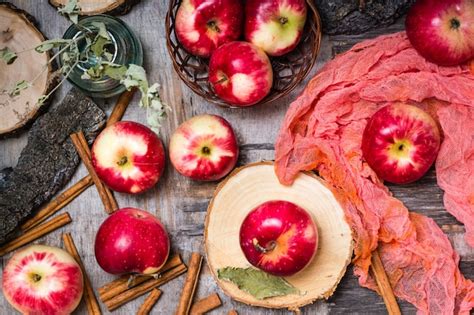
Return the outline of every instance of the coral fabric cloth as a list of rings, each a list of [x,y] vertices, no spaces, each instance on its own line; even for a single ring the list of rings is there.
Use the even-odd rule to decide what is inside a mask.
[[[361,145],[363,131],[368,120],[378,108],[394,102],[403,102],[421,107],[432,115],[440,125],[444,138],[436,164],[439,185],[445,192],[444,197],[446,209],[466,226],[466,241],[474,247],[474,77],[467,67],[440,67],[425,60],[412,48],[405,33],[401,32],[362,42],[330,62],[312,79],[303,93],[290,105],[276,143],[276,172],[282,184],[291,184],[299,172],[305,170],[316,170],[332,190],[345,210],[346,218],[352,229],[355,241],[354,259],[355,271],[362,286],[376,289],[375,283],[368,273],[372,251],[378,247],[386,270],[396,295],[416,306],[420,314],[468,314],[474,306],[474,283],[464,278],[458,269],[459,258],[446,236],[432,219],[409,211],[402,202],[396,199],[362,158]]]

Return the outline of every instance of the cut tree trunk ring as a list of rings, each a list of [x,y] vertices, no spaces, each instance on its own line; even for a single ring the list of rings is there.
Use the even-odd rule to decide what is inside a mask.
[[[45,40],[44,36],[35,26],[35,22],[32,16],[25,12],[8,3],[0,3],[0,49],[7,47],[12,51],[18,53],[17,59],[11,64],[7,65],[4,61],[0,61],[0,137],[10,135],[16,131],[24,127],[37,116],[42,106],[38,105],[38,99],[49,92],[53,86],[53,71],[52,67],[48,62],[50,55],[47,53],[39,53],[32,49]],[[24,80],[29,82],[34,80],[33,85],[21,91],[19,95],[11,96],[10,93],[18,82]]]
[[[78,4],[81,10],[80,15],[90,15],[103,14],[105,13],[113,15],[123,15],[128,13],[132,8],[136,4],[140,2],[140,0],[104,0],[100,1],[94,0],[79,0]],[[66,5],[70,0],[49,0],[50,5],[57,7],[61,7]]]
[[[344,274],[352,256],[353,248],[352,236],[350,227],[346,221],[343,210],[332,193],[325,185],[323,180],[311,173],[301,173],[292,186],[285,186],[280,184],[275,174],[273,163],[269,162],[260,162],[245,166],[234,171],[217,188],[207,210],[205,230],[205,248],[209,267],[214,278],[224,293],[236,300],[249,305],[271,308],[287,308],[291,310],[295,310],[316,300],[330,297],[333,293]],[[312,216],[318,228],[319,239],[318,252],[310,265],[295,275],[284,278],[290,283],[301,291],[301,295],[290,295],[259,300],[239,289],[232,283],[218,279],[216,270],[226,267],[249,267],[250,265],[242,252],[239,242],[239,232],[241,223],[249,212],[262,203],[271,200],[286,200],[294,203],[308,211]]]

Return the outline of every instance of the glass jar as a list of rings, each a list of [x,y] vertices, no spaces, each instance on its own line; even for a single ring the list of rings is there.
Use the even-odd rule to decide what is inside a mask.
[[[113,55],[111,62],[127,66],[130,64],[143,65],[143,48],[138,38],[125,22],[118,18],[106,15],[95,15],[82,18],[78,23],[83,29],[87,29],[93,31],[97,29],[92,22],[101,22],[105,24],[108,33],[111,39],[112,43],[107,46],[107,50]],[[94,56],[85,63],[79,64],[73,69],[68,77],[68,81],[85,92],[85,94],[98,98],[108,98],[119,94],[125,91],[125,87],[117,80],[107,77],[97,80],[90,80],[81,78],[85,70],[96,64],[97,59]],[[73,24],[66,31],[63,37],[65,39],[72,39],[77,38],[83,35],[83,31]],[[86,44],[86,40],[82,39],[77,42],[80,51]],[[60,62],[62,63],[61,57]]]

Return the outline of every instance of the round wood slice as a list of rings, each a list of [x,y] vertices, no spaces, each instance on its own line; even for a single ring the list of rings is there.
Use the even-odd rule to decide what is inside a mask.
[[[10,96],[9,93],[14,87],[17,82],[24,80],[30,82],[42,72],[49,59],[50,55],[46,53],[38,53],[32,49],[45,40],[43,34],[35,27],[33,19],[29,14],[7,3],[0,3],[0,50],[6,47],[15,52],[24,52],[19,54],[17,59],[13,63],[9,65],[0,60],[0,136],[6,136],[23,127],[29,122],[36,117],[41,107],[38,103],[38,98],[43,95],[48,93],[53,84],[52,75],[52,66],[48,65],[47,69],[38,77],[31,87],[21,91],[20,95],[16,96]]]
[[[274,172],[273,162],[262,162],[249,165],[236,170],[224,181],[219,185],[208,207],[205,230],[205,246],[208,264],[213,275],[218,284],[227,295],[236,300],[251,305],[272,308],[287,308],[293,310],[322,298],[327,298],[332,295],[344,274],[352,256],[353,248],[351,229],[344,218],[344,212],[330,190],[325,185],[323,181],[314,174],[306,173],[300,174],[292,186],[285,186],[280,184]],[[309,266],[295,275],[285,279],[301,291],[302,295],[290,295],[259,300],[239,289],[231,282],[219,280],[217,276],[217,270],[226,267],[250,267],[239,245],[239,232],[241,223],[249,212],[257,206],[269,200],[285,200],[290,201],[307,210],[312,216],[318,228],[319,238],[318,252]]]
[[[79,0],[78,3],[81,10],[81,15],[90,15],[101,14],[105,13],[117,15],[122,15],[128,13],[134,5],[141,1],[139,0],[103,0],[99,1],[95,0]],[[49,0],[50,4],[55,7],[61,7],[67,4],[69,0]]]

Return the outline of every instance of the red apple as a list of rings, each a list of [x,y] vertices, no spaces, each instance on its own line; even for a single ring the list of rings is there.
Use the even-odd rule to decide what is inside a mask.
[[[266,202],[253,209],[246,217],[242,223],[240,230],[240,245],[243,252],[248,261],[254,266],[268,273],[278,276],[290,276],[304,269],[312,260],[317,250],[318,236],[316,225],[308,212],[293,203],[286,201],[277,200]]]
[[[153,215],[145,211],[133,208],[123,208],[110,215],[101,225],[96,235],[95,244],[95,256],[98,263],[104,271],[113,274],[135,273],[144,274],[156,274],[168,259],[170,248],[170,243],[168,235],[162,223]]]
[[[431,116],[421,109],[411,105],[403,104],[392,104],[382,108],[375,113],[368,122],[364,131],[362,141],[362,150],[364,158],[381,179],[394,183],[403,184],[415,181],[423,176],[434,162],[438,153],[440,145],[440,133],[436,123]]]
[[[240,1],[230,0],[183,0],[177,12],[175,24],[176,34],[177,38],[187,51],[194,55],[207,58],[215,49],[223,44],[238,39],[241,33],[243,14],[243,7]]]
[[[273,74],[271,63],[264,51],[252,44],[238,41],[226,44],[218,48],[211,56],[209,67],[209,80],[217,96],[229,103],[238,106],[250,106],[260,101],[269,93],[272,86]]]
[[[411,8],[407,15],[406,22],[406,32],[411,43],[420,54],[428,60],[437,64],[447,66],[454,65],[458,65],[474,58],[474,1],[470,0],[418,0]]]
[[[115,191],[134,194],[143,192],[153,187],[158,181],[162,175],[165,163],[165,155],[162,143],[155,133],[147,127],[139,123],[128,121],[122,121],[114,124],[103,130],[96,139],[92,148],[92,163],[97,174],[106,185]]]
[[[8,262],[3,271],[3,293],[8,302],[16,309],[23,314],[71,314],[78,305],[81,299],[83,292],[83,276],[80,267],[73,257],[65,251],[59,248],[41,245],[32,245],[16,252]]]
[[[247,0],[245,6],[245,14],[246,18],[245,27],[245,36],[246,40],[261,48],[268,54],[272,56],[280,56],[289,52],[295,48],[301,39],[307,15],[306,0]]]
[[[195,180],[211,181],[220,179],[229,173],[234,167],[237,161],[239,150],[235,135],[231,126],[224,118],[214,115],[200,115],[192,118],[180,125],[171,137],[169,149],[171,162],[178,172]]]

